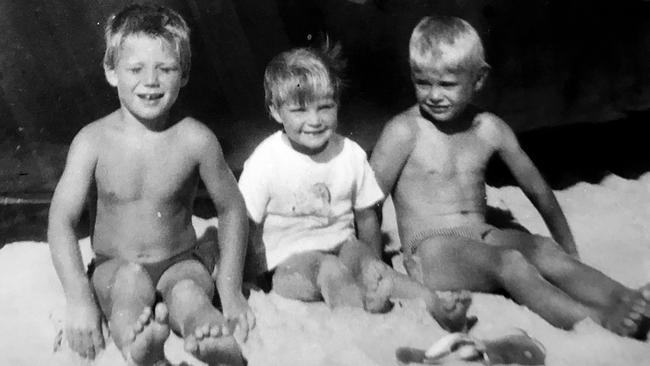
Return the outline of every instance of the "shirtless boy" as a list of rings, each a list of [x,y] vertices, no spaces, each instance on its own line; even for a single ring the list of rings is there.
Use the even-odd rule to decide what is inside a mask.
[[[64,289],[67,304],[65,334],[71,348],[85,358],[93,359],[104,346],[102,323],[106,318],[111,336],[129,365],[165,364],[164,343],[172,329],[184,338],[185,349],[208,364],[224,363],[241,364],[243,360],[229,324],[238,321],[238,334],[245,336],[254,319],[241,288],[247,229],[245,205],[216,138],[206,126],[189,117],[178,118],[169,112],[181,89],[188,81],[190,66],[189,28],[179,14],[165,7],[150,5],[131,5],[109,18],[106,28],[105,76],[110,85],[116,88],[120,103],[119,109],[83,128],[72,142],[63,174],[55,191],[50,210],[48,234],[53,262]],[[191,222],[193,202],[200,178],[217,208],[219,219],[219,262],[213,272],[210,260],[196,253],[197,239]],[[74,232],[88,195],[94,222],[91,232],[92,245],[96,256],[87,276]],[[223,308],[223,315],[212,305],[215,283]]]
[[[578,260],[575,243],[566,220],[552,192],[530,159],[520,147],[513,132],[504,121],[493,114],[480,110],[471,104],[473,96],[482,87],[488,71],[480,38],[473,27],[461,19],[450,17],[426,17],[413,30],[410,42],[410,62],[417,103],[387,123],[371,156],[371,165],[384,192],[392,194],[397,216],[398,229],[405,256],[405,265],[410,275],[420,278],[430,289],[441,290],[463,289],[486,292],[504,289],[517,301],[533,310],[555,326],[569,328],[582,319],[590,317],[615,333],[627,336],[633,336],[643,318],[650,316],[650,285],[636,291],[624,286]],[[541,214],[555,240],[514,230],[498,229],[485,223],[486,205],[485,171],[489,158],[497,154],[510,169],[523,191]]]
[[[422,298],[430,312],[441,325],[449,329],[462,330],[466,325],[466,312],[471,299],[465,293],[455,294],[444,300],[406,275],[400,275],[380,260],[381,242],[378,220],[373,207],[384,198],[367,160],[365,152],[354,142],[336,133],[338,105],[341,83],[336,66],[335,49],[324,52],[303,48],[284,52],[273,59],[266,68],[264,83],[266,102],[272,118],[284,128],[266,138],[256,149],[246,162],[239,181],[239,186],[245,200],[251,222],[252,252],[262,258],[261,271],[273,270],[272,285],[274,292],[286,297],[306,301],[324,300],[330,307],[349,306],[363,308],[373,312],[386,310],[389,298]]]

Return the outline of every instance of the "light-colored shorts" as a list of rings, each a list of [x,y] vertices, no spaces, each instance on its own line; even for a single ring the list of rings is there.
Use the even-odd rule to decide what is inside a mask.
[[[457,238],[465,238],[476,241],[484,242],[486,237],[494,230],[499,230],[499,229],[491,225],[484,223],[480,224],[476,224],[466,225],[448,228],[440,228],[423,231],[418,233],[411,238],[408,242],[412,252],[414,252],[421,243],[432,238],[440,237]]]

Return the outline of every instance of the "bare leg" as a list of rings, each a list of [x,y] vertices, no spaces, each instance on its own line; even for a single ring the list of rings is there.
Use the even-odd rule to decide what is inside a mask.
[[[273,277],[273,290],[284,297],[305,301],[318,301],[322,299],[331,307],[347,306],[356,307],[363,307],[361,292],[348,268],[334,255],[314,251],[297,254],[292,256],[278,266]]]
[[[423,299],[429,312],[443,328],[452,331],[461,331],[466,329],[470,326],[466,314],[471,302],[471,295],[467,292],[453,293],[443,299],[425,286],[406,275],[399,273],[376,257],[370,247],[362,242],[357,240],[347,242],[341,249],[339,256],[341,260],[352,272],[364,291],[364,304],[367,311],[374,312],[384,312],[390,309],[390,299]],[[475,323],[474,318],[470,323]]]
[[[486,238],[486,242],[501,247],[520,251],[540,272],[542,276],[574,298],[585,305],[592,306],[604,314],[608,314],[607,320],[604,325],[618,334],[629,335],[635,331],[644,313],[635,310],[635,308],[643,308],[643,297],[641,292],[630,289],[615,281],[601,272],[583,263],[566,253],[552,239],[515,230],[493,230]]]
[[[324,253],[312,251],[293,255],[279,265],[276,269],[272,279],[272,287],[273,291],[284,297],[304,301],[322,301],[323,299],[317,282],[317,278],[320,264],[325,255]]]
[[[563,328],[569,328],[582,319],[590,317],[599,322],[603,321],[602,314],[591,308],[582,305],[545,280],[533,266],[517,251],[498,248],[464,238],[435,237],[427,240],[418,245],[415,255],[419,257],[422,263],[424,283],[431,290],[458,290],[462,289],[489,292],[502,288],[508,291],[515,300],[533,310],[554,325]]]
[[[173,330],[183,336],[186,350],[202,361],[210,365],[243,365],[243,359],[238,345],[232,335],[233,327],[227,323],[222,314],[211,303],[214,293],[214,283],[206,268],[199,262],[195,260],[187,260],[175,264],[166,270],[159,282],[158,287],[169,310],[170,324]]]
[[[108,322],[112,337],[130,365],[148,365],[164,360],[164,343],[169,335],[169,327],[167,323],[167,314],[165,306],[156,307],[157,314],[152,314],[151,307],[155,300],[155,291],[147,273],[140,265],[125,262],[114,259],[108,261],[97,267],[93,276],[93,284],[103,311],[108,318]]]

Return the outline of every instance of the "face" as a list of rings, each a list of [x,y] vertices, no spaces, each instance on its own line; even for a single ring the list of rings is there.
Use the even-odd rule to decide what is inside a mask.
[[[415,68],[412,69],[412,76],[415,88],[417,102],[422,112],[426,114],[426,117],[431,118],[436,121],[445,122],[452,121],[459,116],[472,99],[474,93],[480,89],[483,77],[470,72],[462,71],[452,71],[445,67],[432,66],[423,69]]]
[[[149,121],[166,117],[169,110],[177,98],[180,89],[187,81],[182,75],[178,54],[168,42],[160,38],[155,38],[144,35],[133,35],[125,38],[119,53],[115,68],[105,70],[108,82],[118,90],[118,94],[122,108],[140,121]]]
[[[284,126],[285,133],[294,147],[300,151],[309,154],[315,154],[323,150],[327,145],[331,136],[336,131],[338,106],[336,101],[331,97],[322,97],[303,105],[293,102],[284,103],[278,108],[271,106],[271,115],[276,121]]]

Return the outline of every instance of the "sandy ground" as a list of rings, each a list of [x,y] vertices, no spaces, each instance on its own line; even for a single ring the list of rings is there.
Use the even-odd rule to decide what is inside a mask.
[[[400,303],[388,314],[372,315],[353,309],[330,310],[323,304],[305,304],[281,298],[274,294],[253,293],[248,301],[257,315],[257,326],[242,348],[251,365],[396,365],[395,348],[402,346],[426,348],[446,333],[424,312],[423,304],[416,301]],[[650,280],[650,172],[635,180],[627,180],[611,175],[598,184],[581,183],[556,193],[574,231],[582,258],[586,262],[631,287],[639,287]],[[21,242],[6,245],[0,252],[0,323],[4,332],[0,336],[0,365],[82,365],[89,364],[70,353],[64,342],[59,351],[54,351],[55,339],[63,320],[64,298],[45,243]],[[570,331],[555,329],[535,314],[499,295],[475,294],[470,313],[479,316],[479,322],[470,333],[478,338],[494,338],[511,332],[516,328],[522,329],[546,345],[548,365],[644,365],[650,360],[650,344],[614,336],[587,319]],[[489,190],[490,205],[511,211],[515,218],[532,232],[547,234],[542,221],[520,190],[510,187]],[[183,352],[181,339],[172,335],[166,345],[166,354],[175,365],[198,365],[202,364]],[[112,342],[93,364],[98,366],[124,364]],[[393,211],[386,208],[384,229],[395,245],[396,236]],[[195,225],[199,234],[217,221],[195,218]],[[80,241],[85,262],[92,256],[87,238]]]

